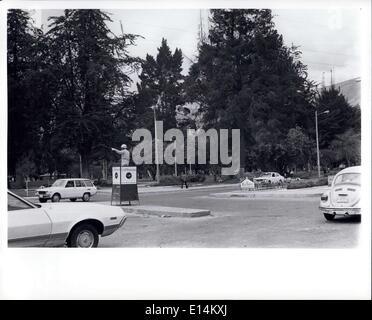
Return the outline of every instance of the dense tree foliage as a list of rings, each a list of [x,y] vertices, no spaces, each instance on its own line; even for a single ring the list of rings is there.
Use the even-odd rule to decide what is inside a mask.
[[[186,83],[192,83],[189,92],[199,100],[205,113],[205,126],[228,128],[237,128],[241,130],[242,145],[241,152],[246,150],[246,157],[242,158],[244,167],[244,159],[248,168],[261,166],[274,168],[275,163],[282,163],[278,157],[283,151],[280,146],[282,140],[286,138],[288,130],[297,126],[307,129],[311,126],[310,119],[311,108],[309,102],[311,95],[311,84],[306,79],[306,68],[299,60],[300,52],[295,48],[288,48],[284,46],[282,36],[278,34],[274,27],[270,10],[212,10],[211,25],[209,40],[200,46],[198,64],[191,69],[190,76],[193,81],[189,79]]]
[[[156,56],[147,55],[144,60],[132,56],[127,52],[138,36],[131,34],[114,35],[109,28],[110,15],[100,10],[65,10],[60,16],[50,17],[47,32],[35,28],[27,11],[9,9],[8,16],[7,64],[8,68],[8,173],[12,175],[21,174],[27,176],[58,171],[91,176],[90,168],[94,162],[116,160],[109,147],[129,143],[132,131],[137,128],[153,129],[153,112],[152,107],[156,106],[157,120],[164,120],[164,130],[177,127],[184,131],[188,128],[239,128],[241,132],[241,166],[247,169],[277,170],[282,173],[290,169],[309,169],[316,165],[315,132],[315,109],[318,113],[321,160],[325,166],[351,165],[360,163],[360,108],[351,106],[338,89],[332,87],[317,93],[315,84],[307,79],[307,68],[301,61],[301,51],[295,46],[285,47],[282,36],[276,31],[271,10],[243,9],[239,10],[211,9],[209,37],[202,37],[198,49],[197,61],[191,66],[187,77],[182,75],[183,55],[178,47],[172,52],[164,38],[161,43]],[[132,72],[140,73],[136,93],[131,90]],[[216,172],[216,166],[205,167]],[[192,106],[190,113],[185,106]]]
[[[183,77],[181,73],[182,69],[182,53],[180,49],[176,48],[173,55],[168,45],[166,39],[163,38],[157,54],[156,58],[148,54],[145,60],[142,64],[142,70],[139,76],[140,81],[137,85],[138,91],[137,113],[140,117],[137,122],[142,123],[143,127],[149,128],[153,128],[153,119],[151,107],[156,106],[156,113],[157,119],[164,121],[164,129],[174,128],[177,126],[176,117],[177,106],[182,105],[184,101],[182,94]]]
[[[130,132],[128,117],[132,114],[130,110],[131,106],[129,102],[132,98],[128,90],[131,81],[127,71],[138,62],[127,54],[127,46],[133,44],[135,39],[134,35],[123,34],[119,36],[113,35],[105,23],[111,20],[107,13],[97,10],[65,10],[64,16],[51,17],[51,28],[47,34],[51,40],[51,51],[55,63],[53,72],[58,75],[57,81],[60,82],[58,107],[56,115],[57,129],[56,134],[58,138],[56,142],[60,147],[67,146],[78,152],[82,160],[83,176],[87,176],[92,153],[103,145],[103,152],[108,149],[104,147],[107,142],[115,139],[115,120],[119,117],[122,131]]]
[[[358,126],[360,132],[360,119],[358,124],[358,119],[360,116],[358,113],[358,107],[352,108],[340,91],[333,86],[328,89],[323,89],[317,99],[316,104],[318,111],[319,117],[318,121],[319,125],[319,133],[320,147],[325,149],[329,147],[336,136],[345,132],[350,128],[355,128],[358,132]],[[325,111],[330,112],[324,115],[320,114]]]
[[[304,159],[310,162],[312,149],[309,141],[315,137],[314,120],[314,112],[317,105],[327,106],[331,98],[334,107],[328,124],[344,131],[350,126],[351,106],[345,107],[345,100],[337,93],[330,93],[327,98],[322,95],[315,104],[315,84],[307,79],[307,68],[300,60],[301,52],[294,46],[289,48],[284,45],[282,37],[275,28],[271,11],[251,9],[243,10],[211,10],[211,27],[208,40],[200,45],[198,61],[190,70],[189,77],[185,82],[188,99],[199,103],[204,114],[204,123],[205,127],[230,128],[237,128],[241,130],[242,153],[241,166],[247,169],[275,169],[283,172],[295,157],[298,165],[304,165]],[[301,135],[299,150],[293,150],[293,143],[288,143],[289,139],[294,138],[294,129]],[[333,134],[323,135],[322,143],[328,139],[329,143],[339,132],[336,128]],[[321,135],[328,130],[328,125],[321,122]],[[340,120],[337,115],[346,116]],[[307,150],[306,156],[303,150]],[[348,113],[343,113],[347,109]]]
[[[30,18],[28,13],[20,10],[9,10],[7,20],[8,27],[7,34],[8,39],[7,44],[8,93],[8,170],[13,176],[16,172],[16,164],[32,150],[34,141],[33,137],[34,129],[33,125],[34,121],[33,114],[28,111],[32,102],[28,99],[29,95],[29,78],[32,71],[32,58],[34,55],[34,46],[36,42],[35,33],[31,25]]]

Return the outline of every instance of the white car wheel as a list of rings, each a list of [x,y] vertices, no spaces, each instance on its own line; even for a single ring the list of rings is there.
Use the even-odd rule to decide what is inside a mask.
[[[335,218],[335,214],[324,213],[324,216],[326,220],[330,221],[334,219]]]
[[[59,194],[54,194],[52,197],[52,202],[59,202],[61,198]]]
[[[82,198],[82,199],[84,202],[88,202],[90,199],[90,194],[89,193],[85,193]]]
[[[99,236],[96,228],[90,224],[83,224],[79,226],[78,226],[73,230],[67,243],[69,247],[86,248],[98,247]]]
[[[77,247],[82,248],[91,248],[93,245],[94,241],[94,237],[93,233],[89,230],[84,230],[78,234],[77,239]]]

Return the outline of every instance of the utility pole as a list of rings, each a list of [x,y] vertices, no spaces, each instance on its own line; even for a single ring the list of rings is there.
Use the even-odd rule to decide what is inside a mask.
[[[80,152],[79,155],[79,168],[80,178],[84,177],[83,176],[83,174],[82,170],[83,172],[82,167],[82,158]]]
[[[159,162],[158,147],[158,143],[157,145],[158,139],[157,134],[156,115],[156,107],[158,106],[160,99],[160,95],[159,98],[156,104],[156,105],[153,106],[154,124],[155,138],[155,154],[156,172],[156,180],[159,185],[160,181],[160,173]]]
[[[318,117],[317,110],[315,110],[315,117],[316,135],[316,139],[317,157],[317,164],[318,174],[318,178],[320,178],[320,158],[319,143],[318,126]]]
[[[320,158],[319,141],[318,125],[318,113],[316,108],[315,113],[315,119],[316,135],[316,139],[317,157],[317,163],[318,177],[320,178],[321,175],[320,170]],[[325,111],[320,113],[319,115],[324,114],[330,113],[329,112],[329,110],[327,110]]]
[[[175,164],[174,162],[175,168],[175,176],[179,175],[177,173],[177,142],[176,144],[177,140],[176,139],[174,143],[175,145]]]

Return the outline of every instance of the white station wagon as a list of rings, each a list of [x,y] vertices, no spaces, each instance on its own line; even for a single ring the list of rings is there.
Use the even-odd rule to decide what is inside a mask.
[[[77,200],[77,199],[81,199],[85,202],[89,201],[91,196],[95,195],[97,193],[97,189],[91,180],[87,179],[77,178],[73,178],[71,179],[59,179],[54,182],[51,187],[45,188],[40,188],[36,190],[36,195],[38,196],[41,203],[45,203],[49,199],[53,202],[58,202],[62,199],[69,199],[73,202]]]
[[[337,173],[332,181],[331,188],[321,196],[320,204],[319,207],[324,216],[327,220],[332,220],[337,216],[353,216],[360,220],[361,214],[360,200],[361,184],[361,166],[355,166],[346,168]]]
[[[57,204],[53,203],[45,204],[35,204],[24,199],[8,191],[8,247],[50,247],[67,245],[69,247],[89,248],[98,246],[99,236],[104,237],[113,233],[121,227],[126,221],[126,217],[121,208],[99,204],[85,203],[74,204],[65,202]]]

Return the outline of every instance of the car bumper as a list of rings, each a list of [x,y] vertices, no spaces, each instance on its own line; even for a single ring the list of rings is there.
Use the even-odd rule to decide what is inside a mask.
[[[45,194],[37,194],[37,197],[40,199],[50,199],[51,197],[51,195]]]
[[[103,233],[100,235],[103,237],[110,235],[116,231],[123,226],[127,218],[125,215],[121,220],[119,224],[112,225],[108,226],[105,226]]]
[[[320,206],[319,208],[322,212],[323,213],[339,215],[347,216],[356,215],[361,215],[361,209],[359,208],[340,208],[322,207]]]

